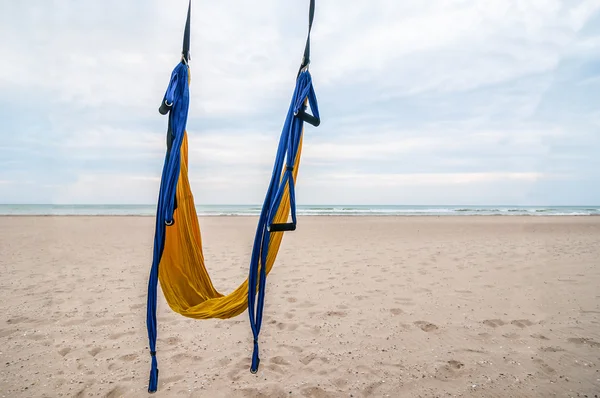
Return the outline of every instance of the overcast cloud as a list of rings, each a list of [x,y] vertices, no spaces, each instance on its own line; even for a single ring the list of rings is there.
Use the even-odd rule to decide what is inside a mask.
[[[306,126],[297,191],[298,204],[522,204],[578,205],[600,204],[600,1],[498,0],[395,1],[318,0],[312,38],[312,75],[323,123],[317,128]],[[187,1],[40,1],[0,2],[0,177],[0,203],[156,203],[165,148],[166,119],[157,111],[172,70],[179,60]],[[197,2],[193,4],[191,49],[190,172],[196,204],[262,203],[306,37],[308,0],[254,2],[231,0],[220,2]]]

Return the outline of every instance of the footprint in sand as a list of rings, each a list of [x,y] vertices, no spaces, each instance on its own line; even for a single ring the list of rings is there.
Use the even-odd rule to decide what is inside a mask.
[[[276,364],[270,363],[272,364],[267,365],[267,369],[275,373],[283,374],[281,375],[285,374],[285,372],[281,367]]]
[[[85,387],[80,390],[79,391],[78,393],[73,396],[76,398],[82,398],[87,396],[86,391],[88,387]]]
[[[106,320],[101,320],[96,322],[91,325],[93,326],[99,326],[114,325],[115,321],[112,319],[104,319]]]
[[[311,354],[301,359],[300,360],[301,363],[305,365],[307,365],[311,363],[316,357],[316,355],[315,354]]]
[[[391,311],[390,312],[394,315],[399,315],[403,313],[404,311],[402,309],[398,308],[393,308],[389,310]]]
[[[114,340],[120,339],[122,337],[135,334],[135,332],[131,331],[127,332],[113,334],[108,336],[109,339]]]
[[[524,328],[528,326],[532,326],[534,323],[526,319],[521,319],[523,320],[515,320],[511,321],[511,324],[517,326],[521,328]]]
[[[6,323],[11,324],[17,324],[26,322],[30,322],[30,319],[26,317],[17,317],[6,320]]]
[[[86,320],[78,319],[73,319],[75,320],[70,320],[62,323],[62,325],[67,326],[76,326],[81,325],[87,322]],[[114,323],[113,321],[112,323]]]
[[[125,397],[128,395],[126,394],[127,390],[123,387],[119,386],[117,386],[110,390],[105,397],[106,398],[118,398]]]
[[[565,351],[565,350],[559,347],[549,346],[545,346],[547,347],[541,347],[539,350],[543,352],[561,352]]]
[[[316,325],[309,328],[310,332],[315,335],[317,335],[321,333],[321,326]]]
[[[518,334],[514,333],[508,333],[501,335],[504,337],[511,340],[515,340],[519,338],[520,336]]]
[[[230,359],[232,358],[224,357],[226,358],[222,358],[217,361],[217,366],[221,367],[225,367],[229,365],[232,360]]]
[[[449,362],[448,360],[448,366],[453,369],[457,369],[456,370],[463,368],[461,367],[464,367],[464,364],[458,361],[454,360],[450,360]]]
[[[592,310],[580,310],[580,313],[583,314],[600,314],[600,311]]]
[[[436,325],[429,322],[423,321],[417,321],[413,323],[422,330],[426,332],[430,332],[438,329],[438,327]]]
[[[459,377],[464,371],[463,369],[465,365],[461,362],[456,360],[450,360],[435,370],[435,378],[441,380],[451,379],[455,379]]]
[[[373,382],[368,385],[364,388],[363,392],[363,396],[368,397],[377,395],[375,393],[375,391],[376,389],[380,387],[383,383],[379,381],[380,382]]]
[[[499,319],[491,319],[489,320],[484,320],[483,323],[484,325],[495,328],[501,326],[505,325],[505,322]]]
[[[2,337],[6,337],[16,332],[17,330],[4,329],[0,329],[0,338]]]
[[[273,320],[268,323],[276,325],[277,329],[280,330],[287,330],[292,331],[298,328],[299,326],[298,324],[290,323],[289,324],[287,323],[279,322],[275,320]]]
[[[288,392],[279,385],[271,383],[263,385],[259,388],[255,388],[251,387],[241,388],[239,391],[243,397],[283,397],[288,396]]]
[[[335,316],[344,317],[348,314],[346,312],[342,311],[329,311],[325,313],[327,314],[325,315],[330,316]]]
[[[278,345],[279,348],[286,348],[289,350],[294,352],[295,353],[301,353],[303,352],[303,348],[298,346],[289,345],[283,344]]]
[[[236,364],[227,374],[228,378],[232,381],[236,381],[240,379],[243,372],[248,372],[250,365],[251,364],[249,359],[240,359]]]
[[[202,360],[202,357],[195,355],[191,355],[187,353],[179,353],[174,355],[169,359],[176,363],[178,363],[184,360],[191,360],[195,362],[198,361]]]
[[[183,340],[179,337],[170,337],[165,340],[166,344],[171,345],[176,345],[180,344]]]
[[[332,381],[332,382],[336,387],[341,389],[346,387],[348,384],[348,380],[347,380],[343,378],[339,378]]]
[[[393,301],[397,304],[398,304],[406,306],[414,306],[415,304],[411,298],[397,298]]]
[[[166,377],[161,380],[162,383],[166,384],[175,383],[184,379],[184,377],[182,376],[169,376],[171,377]]]
[[[549,340],[549,338],[541,334],[532,334],[531,337],[536,339],[543,340]]]
[[[575,344],[580,345],[585,344],[583,345],[588,345],[591,347],[600,348],[600,343],[597,342],[592,339],[588,338],[568,338],[567,341]]]
[[[101,352],[102,349],[98,347],[96,347],[92,349],[89,352],[89,354],[93,357],[94,357],[100,352]]]
[[[127,354],[120,357],[119,358],[120,360],[129,362],[133,361],[139,357],[139,355],[134,353],[130,353],[132,354]]]
[[[557,372],[556,371],[542,360],[537,358],[532,361],[540,368],[541,372],[548,376],[552,375]]]
[[[71,349],[72,348],[66,347],[61,349],[57,352],[63,357],[66,356],[70,351],[71,353]]]
[[[468,348],[466,349],[460,349],[456,351],[459,351],[471,353],[482,354],[487,354],[487,351],[478,349],[472,349]]]
[[[578,281],[574,279],[564,278],[558,278],[557,280],[561,282],[572,283],[578,283]]]
[[[301,392],[302,396],[306,397],[315,398],[326,398],[335,397],[335,395],[318,386],[309,386],[311,387],[306,387],[301,390]]]
[[[28,334],[26,335],[27,339],[28,339],[36,341],[42,340],[46,338],[46,336],[39,334]]]
[[[286,365],[290,365],[290,363],[282,357],[280,356],[275,356],[270,359],[270,362],[274,364],[286,366]]]

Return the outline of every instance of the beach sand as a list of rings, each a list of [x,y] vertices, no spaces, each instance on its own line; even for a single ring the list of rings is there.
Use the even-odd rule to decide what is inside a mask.
[[[269,277],[260,343],[261,366],[257,375],[249,373],[252,341],[247,312],[231,320],[192,320],[170,311],[159,288],[158,342],[159,390],[155,397],[365,397],[551,397],[600,396],[600,217],[300,217],[298,231],[286,234],[275,267]],[[148,275],[151,266],[154,222],[153,217],[0,217],[0,397],[146,397],[150,360],[145,320]],[[211,217],[200,219],[208,267],[220,292],[228,293],[246,278],[256,217]]]

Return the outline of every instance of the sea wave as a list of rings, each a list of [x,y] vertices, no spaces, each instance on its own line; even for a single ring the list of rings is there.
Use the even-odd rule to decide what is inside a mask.
[[[515,216],[519,215],[536,216],[600,216],[600,207],[588,206],[487,206],[426,206],[422,205],[414,206],[404,205],[394,206],[308,205],[299,205],[296,212],[300,216],[459,216],[474,216],[478,215],[495,216]],[[128,216],[154,216],[156,212],[156,207],[152,205],[0,205],[0,215],[105,215]],[[257,205],[197,205],[197,212],[198,216],[259,216],[262,208]]]

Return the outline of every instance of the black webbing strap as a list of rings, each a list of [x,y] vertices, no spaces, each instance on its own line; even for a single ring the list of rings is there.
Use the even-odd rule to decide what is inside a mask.
[[[190,31],[191,9],[191,0],[189,0],[188,10],[186,23],[184,33],[182,53],[183,62],[187,64],[190,59]]]
[[[314,17],[315,5],[315,0],[310,0],[309,17],[309,22],[308,33],[304,53],[301,64],[298,74],[299,75],[301,71],[309,65],[310,61],[310,34],[313,22]]]
[[[191,0],[189,0],[187,16],[184,32],[182,51],[182,58],[181,62],[187,65],[190,59],[190,33],[191,11]],[[159,108],[159,113],[163,115],[168,114],[171,109],[172,104],[168,104],[164,98]]]

